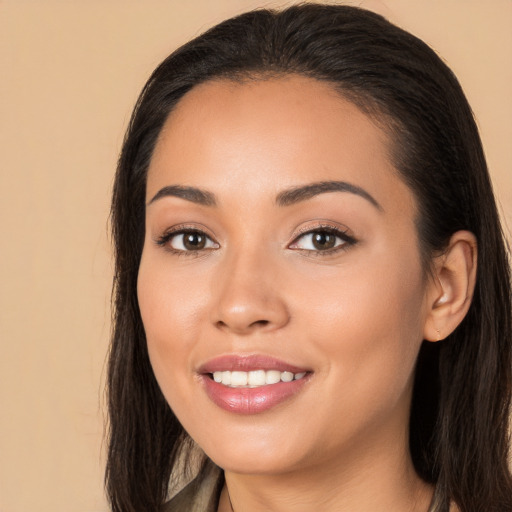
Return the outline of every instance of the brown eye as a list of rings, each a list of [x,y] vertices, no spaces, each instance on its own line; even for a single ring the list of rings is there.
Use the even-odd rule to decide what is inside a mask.
[[[183,233],[183,246],[188,250],[198,250],[203,249],[206,245],[206,236],[198,232]]]
[[[323,231],[319,231],[321,232],[312,233],[312,243],[315,248],[319,250],[325,250],[330,249],[335,247],[336,243],[336,236],[330,233]]]
[[[159,239],[157,243],[162,246],[167,246],[175,252],[183,252],[183,253],[200,251],[219,248],[219,244],[215,242],[207,235],[203,232],[198,230],[185,230],[172,233],[168,233]]]
[[[356,243],[356,240],[345,232],[334,228],[318,228],[307,232],[298,237],[289,247],[292,249],[297,249],[307,251],[313,253],[319,253],[323,252],[328,253],[332,253],[340,249],[348,248]]]

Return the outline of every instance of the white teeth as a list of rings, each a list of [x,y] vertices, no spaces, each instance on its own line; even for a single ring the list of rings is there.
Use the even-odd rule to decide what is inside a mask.
[[[281,372],[275,370],[271,370],[266,372],[266,384],[274,384],[280,382],[281,378]]]
[[[248,376],[247,372],[239,371],[232,371],[231,374],[231,386],[239,387],[240,386],[246,386],[247,384]]]
[[[258,370],[254,371],[250,371],[248,374],[248,385],[253,386],[258,386],[265,385],[266,381],[266,372],[263,370]]]
[[[266,370],[261,369],[248,372],[240,371],[217,371],[213,373],[213,377],[214,381],[230,387],[256,387],[274,384],[281,382],[290,382],[294,380],[298,380],[306,376],[306,372],[294,374],[291,372],[286,371],[282,372],[275,370]]]
[[[284,382],[290,382],[294,380],[294,374],[290,372],[283,372],[281,375],[281,380]]]

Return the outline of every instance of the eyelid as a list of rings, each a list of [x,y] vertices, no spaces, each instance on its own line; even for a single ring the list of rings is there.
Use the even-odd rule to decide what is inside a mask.
[[[219,248],[220,244],[216,240],[214,236],[210,232],[208,228],[200,224],[179,224],[165,229],[163,233],[153,238],[155,244],[162,247],[168,251],[180,255],[192,255],[200,253],[206,253],[211,250]],[[187,233],[198,233],[203,235],[216,245],[215,247],[211,247],[194,250],[184,250],[173,248],[169,243],[174,237],[185,234]]]
[[[293,236],[293,240],[287,247],[298,251],[302,251],[311,255],[327,255],[332,254],[341,250],[345,250],[359,242],[351,233],[348,227],[335,223],[331,223],[323,221],[315,225],[310,225],[300,228]],[[318,232],[327,232],[337,237],[343,242],[329,249],[324,250],[316,249],[306,249],[294,246],[300,239],[306,235],[312,234]]]

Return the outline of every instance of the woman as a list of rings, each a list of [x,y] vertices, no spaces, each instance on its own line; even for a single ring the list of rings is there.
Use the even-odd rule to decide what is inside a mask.
[[[512,511],[512,484],[507,462],[511,377],[509,273],[505,246],[478,133],[469,106],[454,75],[424,43],[373,13],[351,7],[304,4],[278,12],[259,10],[225,21],[176,51],[157,68],[142,92],[125,139],[115,183],[112,216],[116,252],[115,319],[109,367],[110,439],[106,481],[113,510],[282,511],[289,510]]]

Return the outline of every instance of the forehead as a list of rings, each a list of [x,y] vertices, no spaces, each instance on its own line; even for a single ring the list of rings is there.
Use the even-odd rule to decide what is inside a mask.
[[[160,188],[170,184],[195,185],[214,190],[222,186],[222,192],[256,192],[257,188],[270,188],[274,194],[281,189],[314,181],[345,180],[368,190],[370,194],[396,199],[402,203],[412,203],[411,193],[399,177],[389,158],[390,142],[386,133],[372,119],[344,97],[330,83],[296,75],[276,78],[238,81],[216,80],[197,85],[183,97],[169,116],[158,139],[149,170],[147,196],[152,197]]]
[[[219,140],[220,136],[227,133],[239,132],[240,136],[252,129],[254,135],[258,135],[260,144],[266,139],[272,138],[280,141],[298,139],[313,141],[315,134],[320,134],[328,145],[334,137],[343,136],[347,141],[349,133],[355,136],[363,133],[367,142],[372,144],[372,149],[378,149],[386,152],[389,145],[385,132],[375,124],[369,116],[364,114],[329,83],[298,75],[286,75],[272,78],[259,77],[237,80],[215,79],[196,86],[183,96],[169,116],[160,134],[159,141],[173,139],[175,135],[187,136],[200,134],[204,143],[207,134],[213,139]],[[329,131],[331,136],[324,139]],[[177,129],[180,133],[173,134]]]

